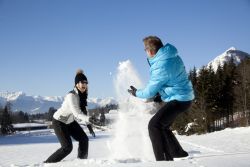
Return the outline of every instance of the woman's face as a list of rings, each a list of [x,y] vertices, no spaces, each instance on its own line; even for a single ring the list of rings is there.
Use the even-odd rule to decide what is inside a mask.
[[[81,82],[80,80],[79,84],[78,82],[76,86],[81,92],[82,93],[83,93],[87,90],[88,86],[86,82]]]

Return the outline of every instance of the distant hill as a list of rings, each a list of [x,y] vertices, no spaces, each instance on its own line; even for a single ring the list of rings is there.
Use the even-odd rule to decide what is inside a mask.
[[[27,95],[23,92],[0,92],[0,105],[3,106],[7,103],[5,102],[10,102],[12,105],[12,110],[15,111],[21,111],[29,113],[43,113],[48,111],[50,107],[53,107],[57,109],[60,107],[64,99],[64,97],[60,96],[55,96],[51,97],[47,96],[43,97],[44,96],[33,96]],[[109,104],[117,104],[117,101],[113,100],[115,99],[111,97],[110,98],[106,98],[102,99],[98,98],[89,98],[88,101],[88,109],[93,109],[99,107],[105,106]]]

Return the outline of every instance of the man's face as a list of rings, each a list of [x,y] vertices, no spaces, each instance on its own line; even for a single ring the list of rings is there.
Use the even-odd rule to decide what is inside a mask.
[[[145,46],[144,47],[146,49],[144,49],[148,57],[150,58],[154,57],[155,54],[150,50],[148,50],[150,49]]]

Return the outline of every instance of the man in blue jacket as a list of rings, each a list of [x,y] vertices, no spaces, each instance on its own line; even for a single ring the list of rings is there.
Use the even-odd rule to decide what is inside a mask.
[[[194,95],[193,91],[192,84],[188,78],[183,62],[179,56],[177,50],[173,45],[169,44],[163,46],[162,42],[158,37],[154,36],[150,36],[143,39],[145,50],[148,56],[148,60],[150,67],[150,79],[144,89],[137,89],[131,85],[128,92],[134,96],[145,99],[149,99],[156,98],[162,100],[164,104],[151,119],[148,125],[149,134],[152,144],[155,157],[158,162],[163,160],[170,161],[177,157],[184,157],[189,156],[187,152],[183,150],[178,141],[170,129],[170,127],[178,115],[183,112],[187,110],[191,105]]]

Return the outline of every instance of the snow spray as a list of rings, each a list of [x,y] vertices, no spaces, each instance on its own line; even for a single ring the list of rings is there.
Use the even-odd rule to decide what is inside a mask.
[[[111,152],[112,150],[111,158],[121,160],[149,161],[154,160],[154,158],[151,141],[150,141],[148,133],[148,122],[152,116],[151,112],[155,109],[152,103],[147,103],[141,99],[131,96],[127,91],[131,84],[137,88],[143,88],[143,85],[139,77],[137,72],[130,61],[128,60],[120,63],[117,69],[117,73],[114,79],[114,85],[118,103],[119,101],[118,118],[114,127],[114,138],[111,144]]]

